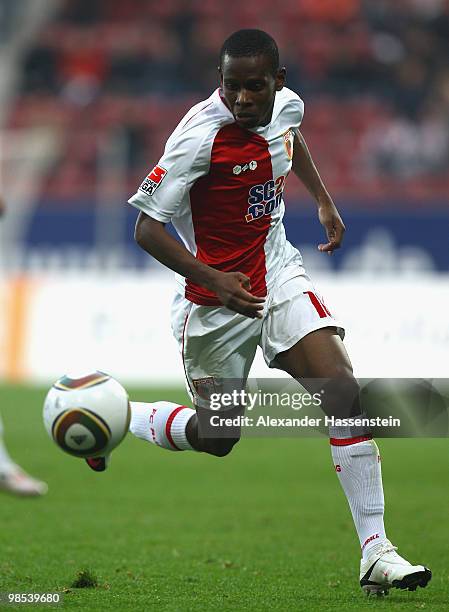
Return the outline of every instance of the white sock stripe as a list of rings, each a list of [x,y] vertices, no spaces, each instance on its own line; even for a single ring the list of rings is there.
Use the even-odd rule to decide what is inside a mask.
[[[185,429],[189,420],[195,411],[187,407],[170,402],[159,401],[152,403],[130,402],[132,416],[130,424],[130,432],[137,437],[157,445],[168,450],[174,451],[185,450],[194,450],[187,439]]]
[[[195,412],[195,411],[185,406],[175,414],[170,426],[170,431],[171,437],[174,443],[179,450],[194,450],[187,438],[186,433],[186,427],[189,420]]]
[[[170,412],[166,420],[164,429],[165,437],[168,443],[173,450],[177,451],[181,450],[176,444],[176,443],[173,439],[171,430],[172,424],[177,414],[183,410],[185,406],[176,406],[176,408]]]

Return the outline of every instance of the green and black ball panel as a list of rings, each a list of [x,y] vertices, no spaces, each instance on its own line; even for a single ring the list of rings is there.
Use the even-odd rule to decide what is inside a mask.
[[[106,374],[98,371],[80,378],[70,378],[69,376],[65,376],[59,379],[53,386],[56,389],[64,391],[87,389],[105,382],[111,378]]]
[[[102,451],[108,443],[111,437],[111,432],[106,422],[96,414],[85,408],[75,408],[63,412],[55,419],[52,429],[52,434],[54,439],[61,449],[73,455],[80,457],[90,457]]]

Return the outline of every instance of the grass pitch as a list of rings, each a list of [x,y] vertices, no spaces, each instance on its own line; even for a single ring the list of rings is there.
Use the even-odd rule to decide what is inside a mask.
[[[367,599],[358,586],[359,549],[348,508],[332,466],[328,442],[324,439],[245,439],[223,460],[194,453],[170,453],[129,436],[114,454],[110,470],[100,475],[89,470],[83,461],[66,456],[49,439],[40,420],[45,390],[0,386],[0,405],[10,452],[25,469],[49,482],[49,494],[43,499],[18,499],[0,493],[0,592],[59,592],[65,596],[60,607],[87,610],[179,611],[294,610],[422,610],[449,610],[449,477],[448,440],[380,440],[387,508],[386,524],[391,539],[409,560],[429,565],[435,575],[427,588],[412,593],[393,590],[385,600]],[[182,390],[136,390],[130,393],[133,399],[187,401]]]

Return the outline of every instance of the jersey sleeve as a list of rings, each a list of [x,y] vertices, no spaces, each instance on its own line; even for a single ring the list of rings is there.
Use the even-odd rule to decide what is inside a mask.
[[[158,163],[145,178],[135,194],[127,201],[133,206],[160,222],[167,223],[176,215],[186,195],[196,180],[208,173],[210,164],[210,151],[207,146],[208,134],[194,128],[193,130],[185,130],[178,134],[174,132],[167,142],[164,153]]]
[[[302,122],[304,111],[304,102],[297,94],[285,86],[277,95],[275,103],[275,111],[277,111],[277,115],[276,119],[281,131],[285,131],[290,129],[297,132]]]
[[[299,128],[302,122],[304,114],[304,103],[302,99],[297,95],[294,99],[292,99],[287,107],[287,114],[289,118],[288,120],[291,126],[295,131],[299,131]]]

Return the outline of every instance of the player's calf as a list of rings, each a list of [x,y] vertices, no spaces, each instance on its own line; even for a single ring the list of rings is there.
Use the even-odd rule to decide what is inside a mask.
[[[192,450],[203,452],[219,457],[223,457],[229,454],[240,438],[240,427],[210,427],[210,416],[216,414],[214,411],[201,409],[194,410],[185,406],[180,406],[171,402],[161,402],[150,403],[131,402],[131,415],[130,432],[139,438],[171,451]]]
[[[233,405],[225,409],[215,410],[201,407],[197,407],[196,418],[192,420],[189,426],[197,428],[192,433],[190,437],[195,439],[196,443],[195,447],[199,450],[218,457],[223,457],[228,455],[239,440],[241,436],[240,418],[244,413],[244,407],[240,405]]]
[[[154,403],[130,402],[131,410],[130,432],[139,438],[171,451],[192,450],[198,450],[191,440],[188,432],[191,430],[190,421],[196,418],[195,411],[189,407],[165,401],[159,401]]]
[[[240,439],[240,437],[226,438],[203,438],[199,440],[201,448],[199,450],[218,457],[224,457],[228,455],[232,450],[235,445]]]

